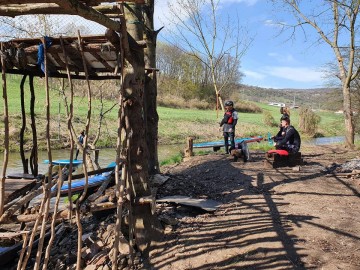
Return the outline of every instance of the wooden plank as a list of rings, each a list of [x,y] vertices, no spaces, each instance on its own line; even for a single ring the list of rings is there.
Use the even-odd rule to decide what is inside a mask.
[[[163,202],[174,203],[189,206],[200,208],[204,210],[209,212],[216,211],[217,209],[221,204],[222,203],[209,199],[201,199],[191,198],[187,196],[177,195],[172,195],[174,196],[169,196],[161,198],[156,200],[157,203],[165,203]]]
[[[3,16],[14,17],[22,15],[47,14],[51,14],[52,15],[56,14],[73,15],[77,15],[76,11],[66,10],[53,3],[39,3],[37,4],[30,4],[4,5],[0,6],[0,15]],[[112,5],[114,6],[108,5],[101,6],[94,6],[93,9],[103,14],[112,14],[110,15],[116,14],[118,18],[120,13],[121,12],[117,5]]]
[[[20,196],[25,195],[31,188],[35,186],[36,180],[22,179],[12,179],[9,178],[5,179],[5,203],[7,203],[19,197]]]

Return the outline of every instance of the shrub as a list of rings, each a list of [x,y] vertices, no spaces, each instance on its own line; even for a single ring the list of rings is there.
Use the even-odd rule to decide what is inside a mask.
[[[277,124],[274,118],[271,114],[270,112],[266,111],[263,114],[263,123],[268,126],[273,127],[277,126]]]
[[[235,105],[235,109],[239,112],[246,113],[261,113],[262,111],[262,109],[260,107],[253,103],[249,102],[240,101],[236,101],[234,105]]]
[[[319,124],[321,119],[320,116],[316,115],[312,110],[311,108],[307,107],[301,107],[299,113],[299,127],[301,131],[311,136],[315,135]]]

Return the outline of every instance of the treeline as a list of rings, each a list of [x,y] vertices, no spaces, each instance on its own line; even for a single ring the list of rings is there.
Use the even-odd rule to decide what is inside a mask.
[[[179,107],[182,107],[180,103],[189,104],[193,107],[204,108],[213,108],[216,104],[216,99],[210,69],[203,59],[201,55],[191,55],[187,52],[185,52],[173,45],[159,42],[157,45],[157,68],[160,70],[158,76],[158,94],[160,104],[166,105],[168,103],[179,103]],[[225,84],[220,93],[224,100],[234,97],[238,92],[238,85],[241,81],[243,75],[240,71],[240,62],[226,53],[224,57],[212,60],[216,63],[216,70],[215,74],[218,84],[218,88]]]

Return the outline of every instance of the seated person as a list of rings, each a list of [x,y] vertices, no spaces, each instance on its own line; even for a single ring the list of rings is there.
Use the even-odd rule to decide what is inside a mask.
[[[279,131],[277,134],[278,135],[273,136],[272,138],[275,142],[283,138],[285,134],[284,128],[281,124],[281,121],[285,118],[289,118],[290,120],[290,112],[288,108],[286,107],[281,107],[280,110],[280,112],[282,115],[280,120]]]
[[[297,153],[300,149],[301,144],[301,140],[300,136],[298,132],[294,127],[290,125],[290,119],[287,117],[283,117],[281,121],[281,124],[283,128],[284,134],[284,136],[277,138],[277,140],[275,144],[276,149],[280,149],[288,151],[290,153]]]

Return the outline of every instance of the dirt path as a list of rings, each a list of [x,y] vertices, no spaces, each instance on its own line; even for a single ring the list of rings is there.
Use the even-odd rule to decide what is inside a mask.
[[[179,165],[165,170],[171,177],[158,191],[158,197],[169,195],[185,195],[197,198],[207,198],[223,203],[215,213],[200,212],[188,207],[165,204],[159,210],[160,217],[168,223],[164,240],[155,247],[151,254],[152,269],[166,270],[207,269],[360,269],[360,178],[345,178],[324,173],[325,169],[330,167],[333,163],[342,164],[358,156],[359,152],[345,152],[342,148],[334,146],[317,147],[317,154],[309,154],[315,149],[303,149],[303,154],[306,164],[297,172],[290,168],[274,169],[263,169],[264,153],[252,153],[252,160],[246,163],[230,161],[227,156],[219,154],[193,157]]]

